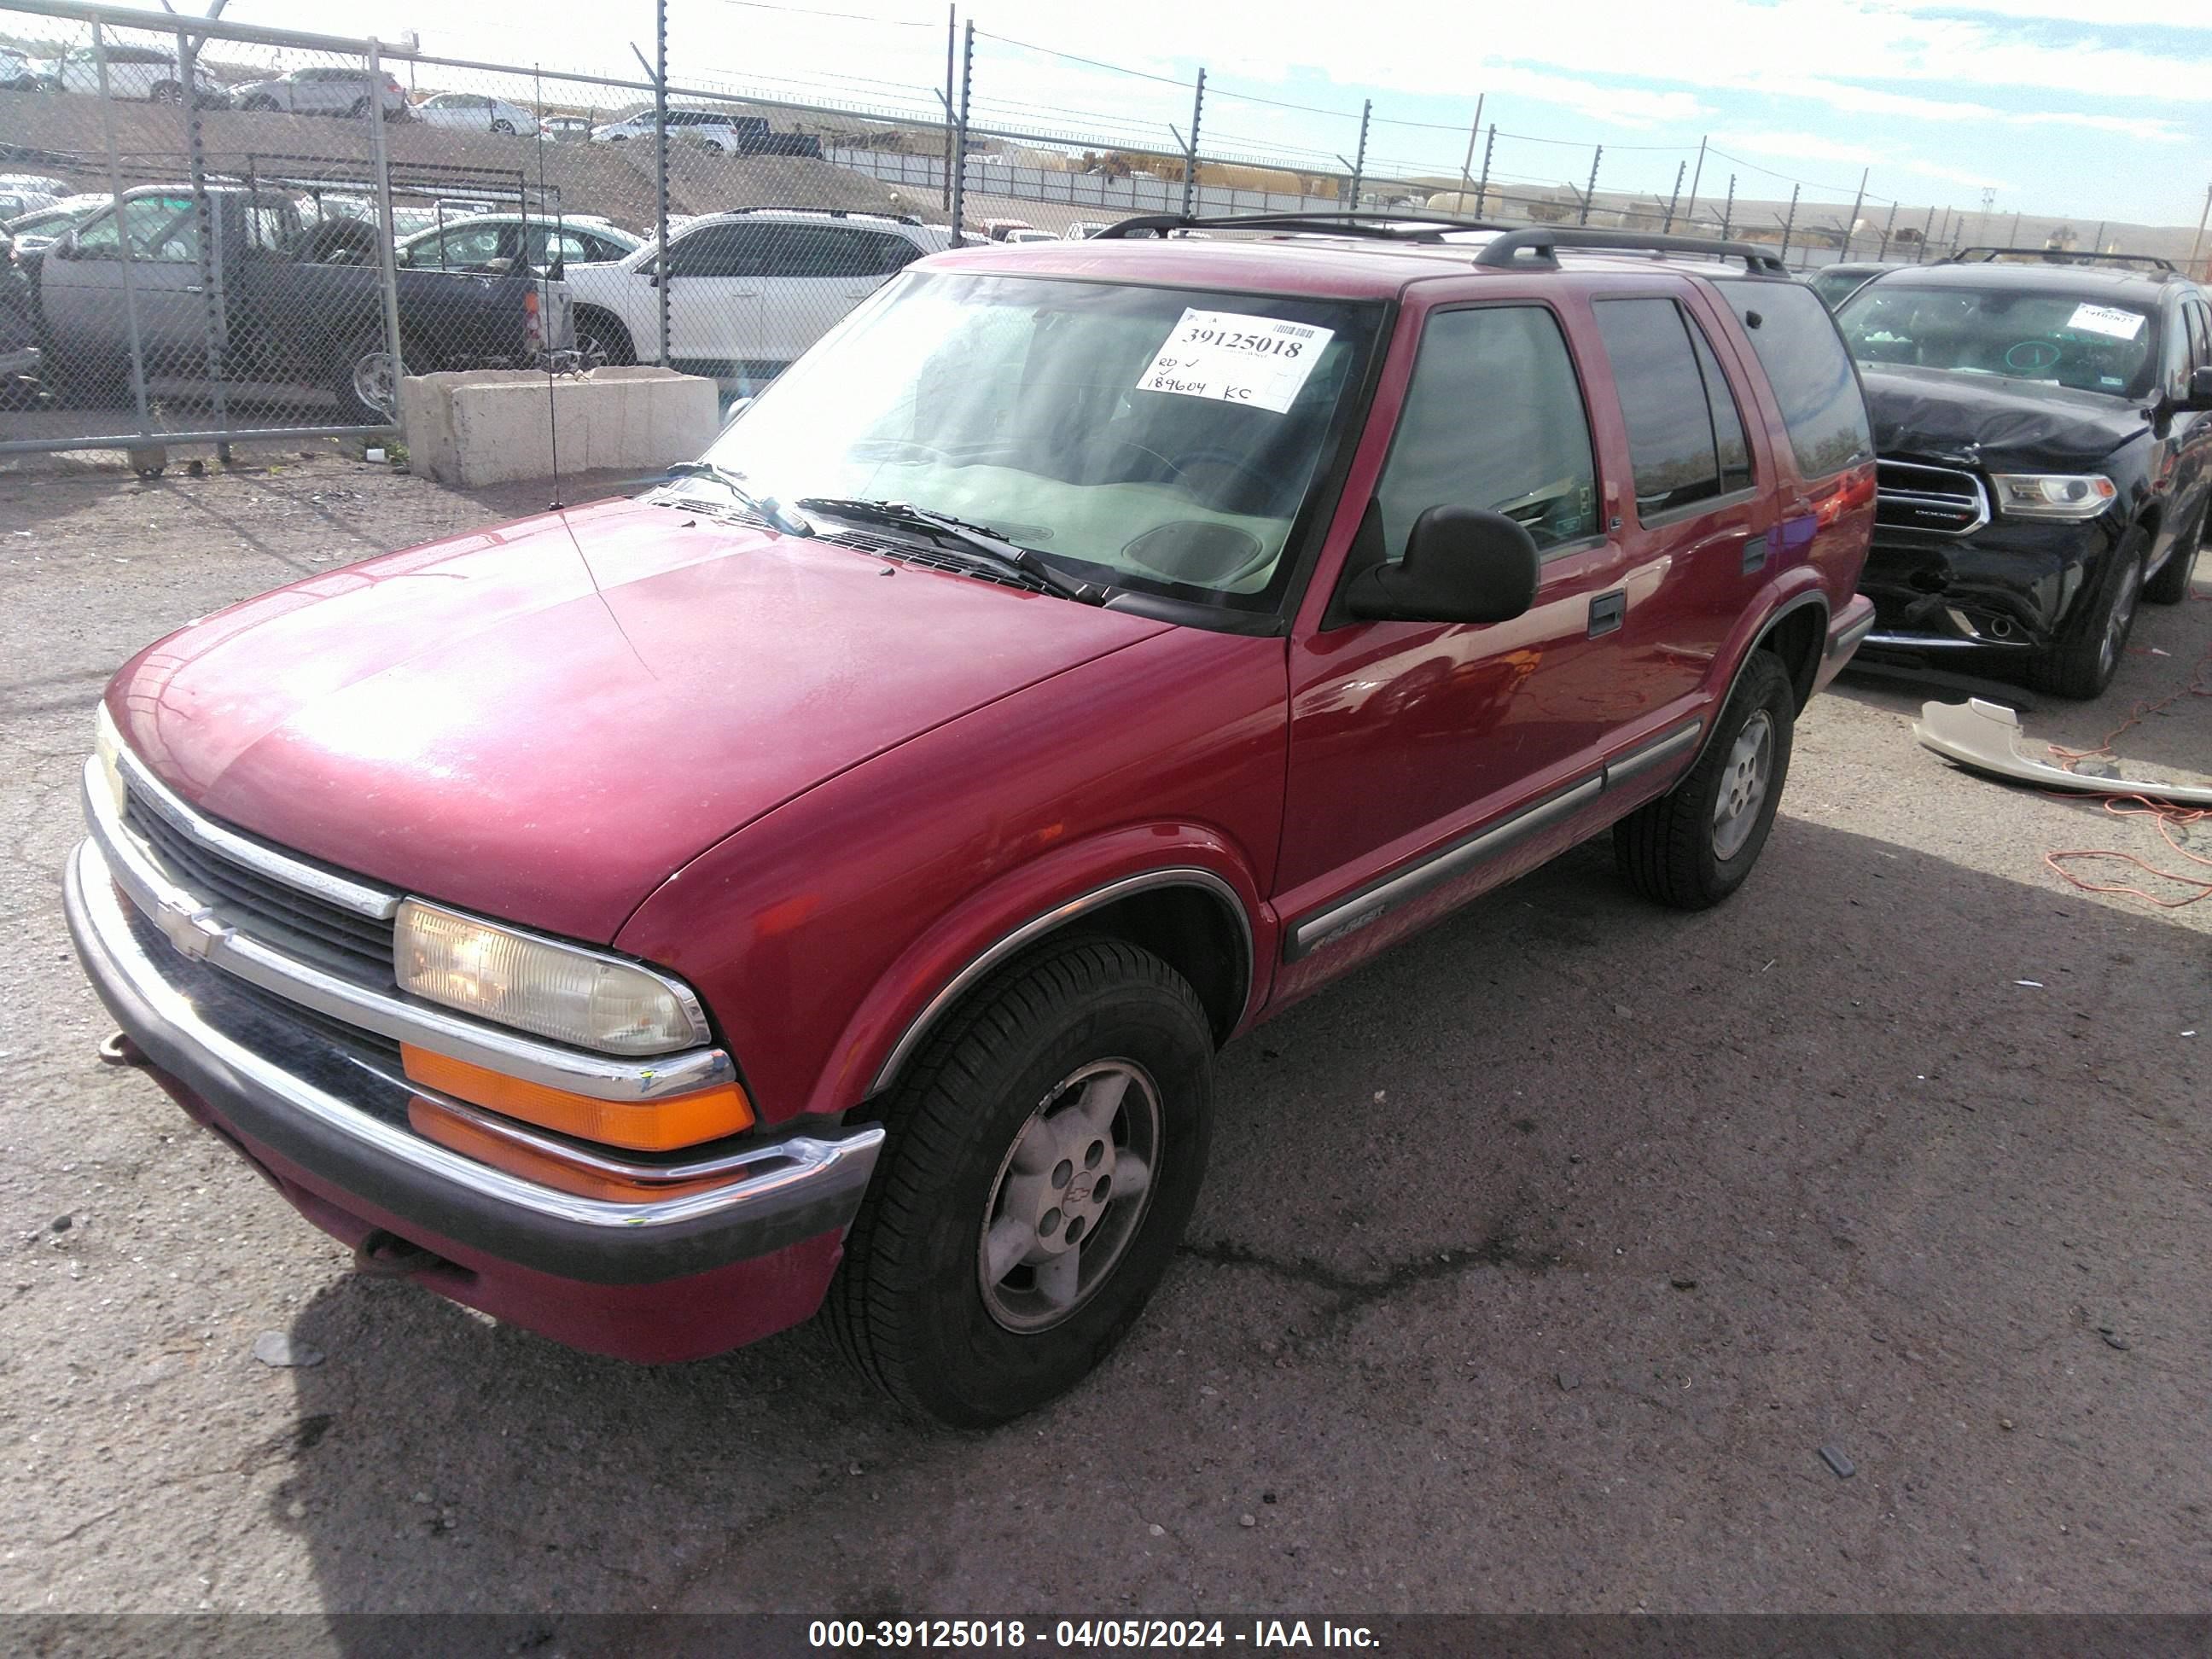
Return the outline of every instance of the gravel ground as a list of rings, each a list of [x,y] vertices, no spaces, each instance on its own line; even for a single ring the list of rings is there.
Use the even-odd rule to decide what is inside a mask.
[[[1949,770],[1908,737],[1923,687],[1854,675],[1804,718],[1783,817],[1755,878],[1719,912],[1685,920],[1638,903],[1593,845],[1498,893],[1237,1044],[1223,1057],[1216,1158],[1188,1249],[1134,1335],[1094,1381],[1047,1413],[991,1436],[953,1436],[894,1419],[806,1328],[723,1359],[652,1371],[569,1352],[404,1286],[370,1281],[139,1075],[94,1062],[107,1026],[65,943],[58,894],[97,689],[129,651],[185,619],[290,578],[540,505],[542,487],[464,494],[347,461],[329,446],[148,485],[99,466],[0,472],[0,912],[21,941],[0,963],[5,1345],[0,1351],[0,1607],[22,1610],[780,1608],[819,1613],[1315,1610],[2203,1610],[2212,1590],[2203,1380],[2212,1286],[2201,1261],[2212,1155],[2200,1102],[2212,1026],[2211,903],[2172,911],[2075,891],[2043,864],[2049,847],[2158,848],[2148,825]],[[2098,706],[2038,710],[2035,736],[2091,744],[2137,700],[2176,690],[2208,647],[2212,607],[2147,608],[2122,684]],[[2212,700],[2185,697],[2121,739],[2133,762],[2212,772]],[[269,1330],[321,1363],[279,1370],[253,1357]]]

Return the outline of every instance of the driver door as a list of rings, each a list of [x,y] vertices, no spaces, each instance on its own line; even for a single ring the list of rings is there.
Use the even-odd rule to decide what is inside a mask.
[[[1626,716],[1606,668],[1620,637],[1612,607],[1625,556],[1605,518],[1589,413],[1562,314],[1546,304],[1520,301],[1437,309],[1429,317],[1388,456],[1346,570],[1402,556],[1412,523],[1428,507],[1451,504],[1505,513],[1528,528],[1543,560],[1535,604],[1518,619],[1487,625],[1325,617],[1317,633],[1292,643],[1291,754],[1277,899],[1289,933],[1279,992],[1295,997],[1466,896],[1468,881],[1494,879],[1494,866],[1439,865],[1437,856],[1488,821],[1531,804],[1589,769]],[[1364,915],[1356,904],[1376,882],[1437,872],[1421,899]]]

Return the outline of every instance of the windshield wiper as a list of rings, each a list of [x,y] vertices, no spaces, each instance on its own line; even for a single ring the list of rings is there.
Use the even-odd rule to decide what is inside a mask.
[[[695,460],[673,463],[665,470],[669,478],[704,477],[724,486],[741,506],[752,512],[784,533],[807,538],[816,533],[812,526],[772,497],[756,495],[746,488],[742,473],[708,460]]]
[[[805,497],[797,505],[810,511],[930,532],[963,549],[976,562],[1000,574],[1015,575],[1060,597],[1094,605],[1103,605],[1113,590],[1077,580],[1055,568],[1036,551],[1010,541],[988,529],[910,503],[851,498]]]

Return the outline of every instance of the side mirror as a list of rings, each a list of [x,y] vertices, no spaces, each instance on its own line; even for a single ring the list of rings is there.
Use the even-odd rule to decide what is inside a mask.
[[[2186,394],[2172,407],[2181,412],[2212,411],[2212,365],[2197,367],[2191,372]]]
[[[1402,560],[1370,566],[1354,578],[1345,593],[1345,605],[1351,615],[1363,619],[1493,623],[1520,617],[1533,605],[1540,576],[1540,556],[1533,538],[1523,526],[1500,514],[1462,507],[1439,506],[1425,510],[1413,524]]]

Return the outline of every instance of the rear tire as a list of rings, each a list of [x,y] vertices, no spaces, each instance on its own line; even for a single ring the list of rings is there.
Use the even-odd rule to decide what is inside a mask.
[[[889,1099],[890,1139],[850,1235],[824,1313],[837,1342],[861,1371],[899,1403],[957,1427],[988,1428],[1038,1407],[1081,1381],[1134,1322],[1171,1261],[1198,1194],[1210,1133],[1213,1046],[1208,1018],[1190,987],[1158,957],[1114,938],[1053,941],[1000,969],[938,1030]]]
[[[1795,688],[1779,657],[1762,648],[1753,653],[1699,760],[1668,793],[1638,809],[1613,826],[1615,860],[1620,874],[1644,896],[1676,909],[1699,910],[1718,904],[1741,886],[1763,850],[1787,779],[1796,710]]]
[[[508,136],[514,136],[516,130],[511,122],[504,118],[497,118],[491,123],[491,131],[495,134]]]
[[[2029,681],[2037,690],[2077,700],[2094,699],[2105,690],[2120,666],[2143,590],[2142,573],[2148,538],[2140,526],[2131,528],[2096,572],[2094,591],[2081,594],[2053,647],[2031,659],[2027,665]]]
[[[179,82],[162,82],[153,87],[149,95],[149,102],[167,105],[180,105],[183,101],[183,89]]]
[[[2196,556],[2204,540],[2208,527],[2212,526],[2212,496],[2209,496],[2205,505],[2199,509],[2195,523],[2178,536],[2166,564],[2142,586],[2144,599],[2160,605],[2176,605],[2188,597]]]
[[[574,321],[576,347],[580,360],[586,368],[605,366],[629,366],[636,362],[634,343],[628,331],[618,319],[600,308],[588,307],[577,309]]]

